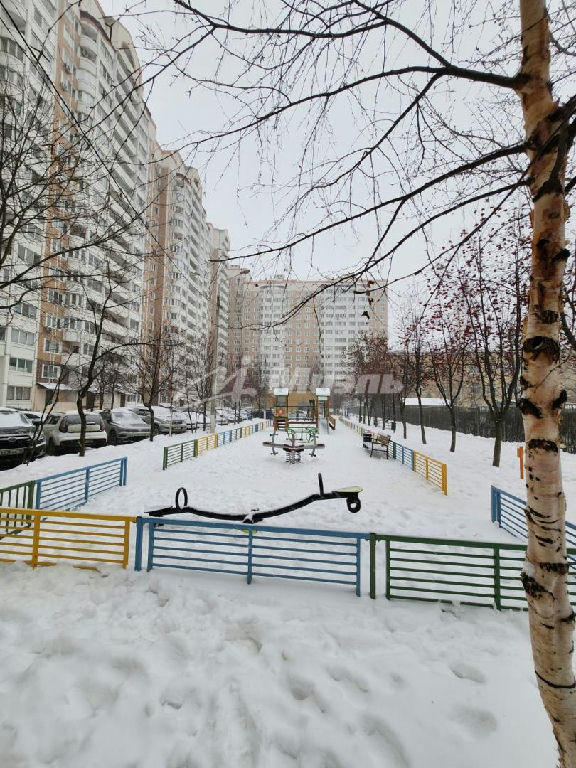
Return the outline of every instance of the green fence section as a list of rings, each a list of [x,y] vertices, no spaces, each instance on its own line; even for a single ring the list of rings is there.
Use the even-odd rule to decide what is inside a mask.
[[[0,489],[0,507],[5,508],[15,508],[18,510],[34,508],[35,488],[36,482],[33,480],[27,482]],[[0,512],[0,538],[7,535],[17,533],[25,528],[29,528],[32,523],[32,517],[18,511],[16,512]]]
[[[263,421],[252,425],[242,426],[220,432],[202,436],[191,440],[165,447],[163,451],[163,471],[175,464],[180,463],[199,456],[208,450],[213,449],[263,430],[272,425],[272,421]]]
[[[27,508],[34,509],[34,498],[36,481],[32,480],[27,482],[3,488],[0,489],[0,507]]]
[[[503,609],[528,609],[520,574],[525,557],[526,545],[374,534],[370,534],[370,597],[376,598],[377,580],[376,551],[378,542],[385,542],[385,595],[387,599],[406,599],[433,602],[452,602]],[[570,558],[571,567],[568,576],[568,584],[572,602],[576,604],[576,570]],[[576,548],[569,548],[568,555],[576,556]]]

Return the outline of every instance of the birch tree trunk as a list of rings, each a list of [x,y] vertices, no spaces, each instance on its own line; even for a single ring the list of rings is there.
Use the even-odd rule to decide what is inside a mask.
[[[552,724],[559,751],[559,768],[576,768],[576,685],[572,665],[574,617],[566,585],[565,500],[562,485],[559,445],[559,430],[562,406],[566,398],[559,376],[561,288],[566,258],[565,223],[568,213],[565,197],[565,170],[569,139],[565,117],[552,96],[550,81],[550,43],[546,0],[520,0],[522,31],[522,61],[518,93],[521,98],[529,149],[531,190],[533,201],[533,235],[529,305],[523,343],[522,398],[519,404],[523,414],[526,441],[527,515],[529,542],[522,577],[528,600],[531,643],[539,691]]]

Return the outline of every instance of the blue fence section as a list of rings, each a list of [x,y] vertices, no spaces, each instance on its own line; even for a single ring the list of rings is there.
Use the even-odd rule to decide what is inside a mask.
[[[141,570],[145,561],[147,571],[158,567],[178,568],[196,571],[225,573],[244,576],[249,584],[254,577],[279,578],[354,586],[357,596],[361,595],[361,541],[369,539],[369,534],[361,533],[239,524],[139,517],[137,523],[135,570]]]
[[[106,462],[42,478],[36,481],[36,494],[35,505],[36,509],[69,510],[74,509],[87,502],[89,498],[99,493],[114,487],[126,485],[127,475],[127,458],[123,457]]]
[[[491,486],[491,516],[492,522],[496,522],[499,526],[514,536],[521,539],[526,540],[528,536],[525,514],[526,501],[494,486]],[[571,547],[576,547],[576,527],[573,523],[566,522],[566,544]]]
[[[414,452],[413,450],[393,441],[390,441],[392,446],[392,457],[404,465],[406,465],[413,469],[414,467]]]

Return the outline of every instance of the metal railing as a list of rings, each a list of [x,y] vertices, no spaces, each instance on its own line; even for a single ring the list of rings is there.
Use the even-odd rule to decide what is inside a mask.
[[[494,486],[491,486],[491,516],[492,522],[496,522],[499,526],[515,537],[527,540],[528,534],[525,512],[526,506],[526,501]],[[568,546],[576,547],[576,525],[566,521],[566,542]]]
[[[23,561],[32,566],[53,564],[61,560],[70,561],[77,565],[107,563],[121,565],[124,569],[128,565],[130,537],[130,523],[137,519],[129,516],[95,515],[66,511],[28,510],[21,510],[9,508],[0,508],[0,526],[6,518],[12,519],[19,514],[31,519],[31,525],[25,529],[14,531],[0,539],[0,560],[7,562]]]
[[[87,502],[89,498],[99,493],[114,487],[126,485],[127,477],[127,457],[121,458],[50,476],[36,480],[35,505],[36,509],[63,509],[68,510],[76,508]]]
[[[520,574],[525,559],[526,545],[512,544],[387,535],[370,534],[370,597],[376,598],[376,544],[385,541],[386,557],[385,595],[387,599],[405,599],[432,602],[455,602],[472,605],[494,607],[498,609],[527,609],[527,604]],[[576,601],[576,570],[571,566],[568,576],[568,585],[572,602]],[[576,549],[568,549],[569,554],[576,555]]]
[[[440,488],[445,495],[447,495],[447,464],[405,446],[390,439],[391,452],[389,451],[390,456],[404,465],[409,467],[428,482]],[[353,429],[360,434],[367,433],[380,435],[384,433],[379,431],[356,423],[342,417],[339,419],[347,426]]]
[[[369,538],[369,534],[362,533],[211,522],[137,517],[135,570],[140,571],[145,561],[147,570],[154,568],[176,568],[195,571],[225,573],[244,576],[249,584],[254,577],[276,578],[320,582],[353,586],[357,595],[361,595],[361,541]]]
[[[238,427],[228,430],[207,435],[191,440],[165,447],[163,450],[163,471],[173,465],[199,456],[207,451],[250,435],[262,430],[272,425],[272,421],[263,421],[255,424],[242,427]]]

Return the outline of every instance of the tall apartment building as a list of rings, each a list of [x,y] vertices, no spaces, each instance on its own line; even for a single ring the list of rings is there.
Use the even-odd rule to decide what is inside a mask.
[[[35,190],[37,206],[44,215],[48,204],[48,190],[41,181],[46,175],[52,158],[48,140],[52,119],[52,104],[38,100],[45,91],[45,78],[54,79],[58,37],[56,23],[58,10],[52,0],[7,0],[0,8],[0,130],[2,134],[2,154],[3,208],[10,216],[3,218],[0,233],[0,257],[1,261],[0,320],[0,404],[31,406],[37,362],[38,324],[40,313],[39,295],[33,290],[33,280],[38,277],[46,240],[46,217],[27,214],[28,201],[20,194],[20,188],[30,188],[31,178],[40,178]],[[20,225],[12,228],[9,218],[15,216]],[[22,281],[18,287],[11,282],[21,277]],[[15,185],[9,183],[10,176],[17,181]],[[34,60],[41,54],[40,65]]]
[[[364,333],[388,334],[388,306],[385,293],[369,280],[326,288],[322,282],[291,280],[280,277],[254,282],[248,271],[232,267],[229,271],[230,283],[230,310],[229,355],[239,361],[244,356],[251,359],[271,386],[291,386],[305,388],[310,385],[342,386],[349,376],[347,355],[356,339]]]
[[[161,334],[173,337],[181,337],[183,341],[206,337],[208,333],[209,271],[209,250],[208,227],[202,201],[202,185],[197,171],[184,163],[178,153],[164,151],[156,144],[153,149],[150,170],[152,179],[150,187],[151,195],[149,245],[145,265],[143,308],[143,338],[154,338]]]
[[[208,222],[208,238],[210,258],[209,311],[210,324],[213,342],[217,339],[217,350],[216,359],[218,364],[227,363],[228,343],[230,284],[227,268],[227,263],[230,247],[228,231],[216,228]]]
[[[0,37],[0,105],[4,107],[15,90],[15,102],[42,103],[43,139],[24,171],[42,178],[42,169],[50,165],[61,170],[45,193],[52,202],[16,237],[2,263],[7,295],[15,287],[8,285],[16,270],[28,268],[29,290],[20,302],[10,296],[3,296],[0,313],[0,403],[41,409],[57,392],[61,407],[73,406],[95,350],[108,350],[111,376],[121,401],[135,396],[136,384],[132,359],[136,346],[158,334],[187,339],[209,337],[212,252],[227,253],[227,234],[208,225],[202,202],[202,186],[197,171],[185,164],[177,153],[166,152],[157,144],[155,124],[143,101],[140,67],[130,35],[121,23],[105,14],[96,0],[84,0],[80,5],[63,0],[58,7],[50,0],[8,1],[2,12],[6,34]],[[221,310],[219,316],[221,345],[226,346],[228,283],[217,270]],[[1,243],[12,240],[2,231]],[[95,384],[87,402],[95,399]]]

